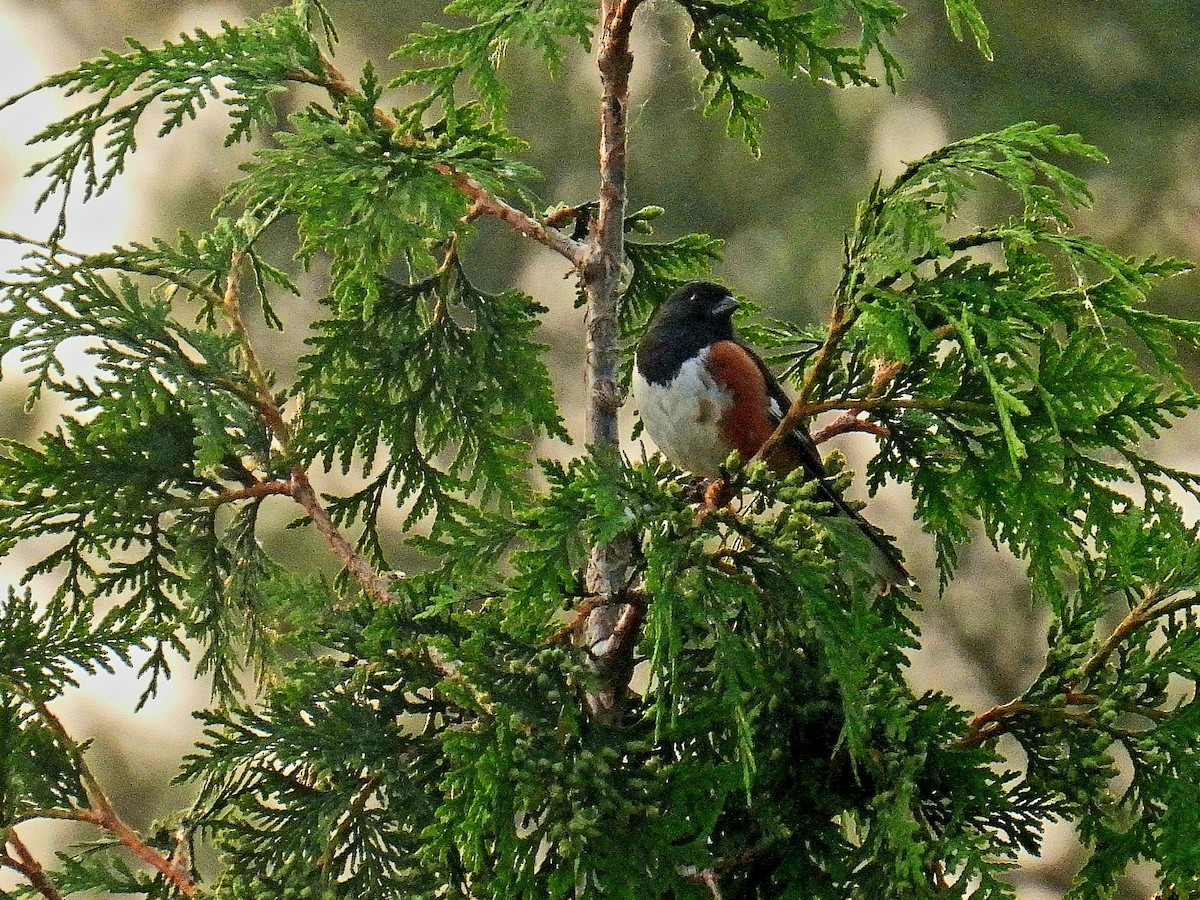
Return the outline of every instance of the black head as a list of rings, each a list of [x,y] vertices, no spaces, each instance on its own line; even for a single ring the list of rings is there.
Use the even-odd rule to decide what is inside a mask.
[[[732,315],[741,306],[729,289],[719,284],[708,282],[690,282],[679,289],[660,307],[651,321],[650,328],[663,327],[704,330],[710,333],[712,341],[733,338]]]
[[[734,339],[732,315],[741,306],[729,290],[721,285],[708,282],[692,282],[683,286],[660,307],[651,320],[637,348],[638,368],[647,379],[654,382],[667,381],[674,377],[682,363],[715,342]]]

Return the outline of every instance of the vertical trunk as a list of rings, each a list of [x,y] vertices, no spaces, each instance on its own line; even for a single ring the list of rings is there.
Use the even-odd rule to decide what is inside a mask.
[[[584,283],[588,299],[586,317],[586,442],[590,447],[614,447],[618,445],[619,374],[617,304],[623,255],[623,226],[626,208],[626,170],[629,75],[633,63],[628,40],[636,0],[603,0],[603,31],[597,56],[602,88],[599,206],[584,271]],[[611,724],[619,721],[622,703],[632,671],[633,650],[637,634],[637,610],[620,600],[626,584],[631,548],[626,540],[592,547],[586,577],[587,591],[606,600],[590,612],[583,635],[594,662],[597,684],[586,700],[595,721]]]

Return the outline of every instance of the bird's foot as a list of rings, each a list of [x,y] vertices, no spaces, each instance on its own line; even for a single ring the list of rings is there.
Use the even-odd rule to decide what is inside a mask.
[[[704,496],[696,515],[697,524],[704,521],[707,517],[719,511],[728,510],[732,515],[731,503],[738,494],[724,478],[718,478],[709,482],[704,492]]]
[[[704,493],[703,506],[714,509],[718,509],[726,506],[735,498],[735,492],[725,478],[712,479],[707,486]]]

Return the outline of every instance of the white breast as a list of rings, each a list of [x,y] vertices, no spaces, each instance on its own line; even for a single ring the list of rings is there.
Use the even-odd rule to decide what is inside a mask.
[[[702,363],[706,350],[697,357],[684,363],[675,378],[665,385],[653,384],[643,379],[635,364],[632,389],[646,432],[663,453],[677,466],[703,476],[716,477],[730,450],[719,435],[719,423],[732,401],[732,395],[716,383]]]

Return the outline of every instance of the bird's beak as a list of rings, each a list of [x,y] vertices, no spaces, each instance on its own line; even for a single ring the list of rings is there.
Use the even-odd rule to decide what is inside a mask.
[[[727,295],[715,306],[713,312],[719,315],[730,314],[741,308],[742,304],[732,295]]]

